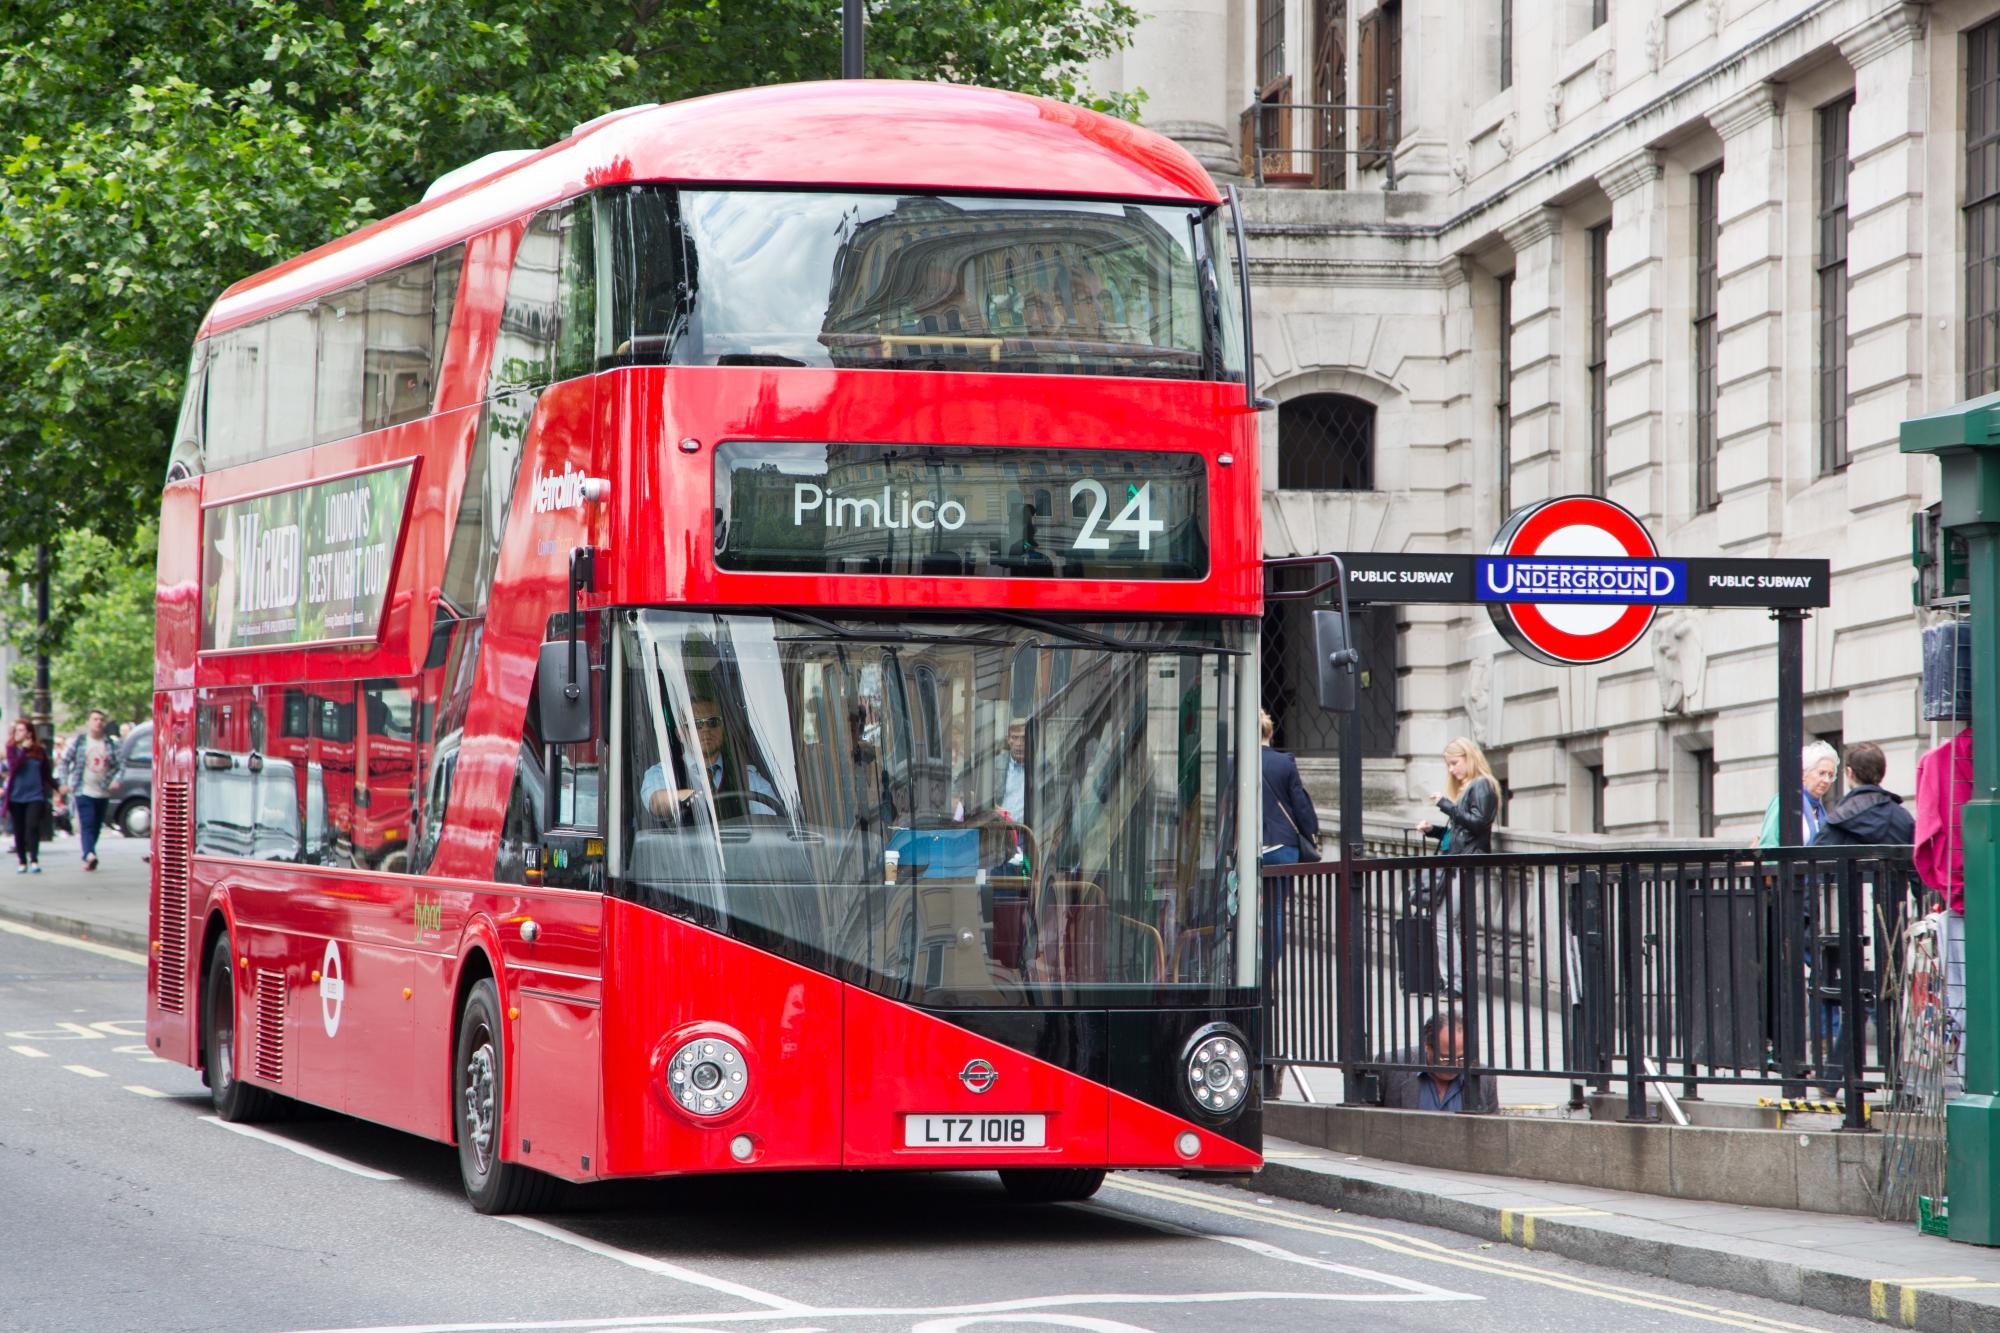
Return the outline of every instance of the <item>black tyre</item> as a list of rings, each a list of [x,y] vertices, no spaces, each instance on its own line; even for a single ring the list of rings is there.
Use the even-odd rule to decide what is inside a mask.
[[[1081,1201],[1092,1197],[1102,1186],[1108,1172],[1102,1169],[1076,1168],[1020,1168],[1002,1169],[998,1173],[1007,1192],[1018,1201],[1032,1203],[1051,1203]]]
[[[229,1123],[261,1122],[280,1116],[286,1100],[270,1091],[247,1084],[236,1077],[236,1022],[232,953],[226,935],[215,942],[205,974],[202,1011],[204,1073],[217,1117]]]
[[[474,984],[460,1017],[453,1074],[454,1108],[458,1157],[465,1193],[477,1212],[489,1214],[546,1211],[558,1200],[562,1181],[500,1158],[508,1130],[504,1123],[505,1049],[497,988],[490,978]]]

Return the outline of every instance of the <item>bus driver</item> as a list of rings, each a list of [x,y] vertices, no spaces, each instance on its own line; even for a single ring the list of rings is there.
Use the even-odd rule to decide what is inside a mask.
[[[748,804],[766,808],[772,813],[782,813],[785,808],[774,787],[754,763],[739,763],[725,747],[724,717],[711,693],[691,699],[693,728],[700,746],[710,791],[717,794],[741,793]],[[696,791],[692,785],[669,787],[666,760],[653,764],[642,777],[640,796],[648,811],[663,819],[678,819],[688,808]]]

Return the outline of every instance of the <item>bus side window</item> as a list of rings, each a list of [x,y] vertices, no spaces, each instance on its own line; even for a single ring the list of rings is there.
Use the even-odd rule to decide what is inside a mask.
[[[312,736],[312,760],[316,767],[315,776],[323,791],[318,800],[323,809],[317,858],[321,864],[344,867],[356,864],[354,852],[355,803],[358,772],[353,684],[347,683],[312,685],[305,690],[308,703],[308,728]]]
[[[197,703],[197,747],[194,824],[194,849],[198,854],[245,857],[251,854],[254,825],[254,779],[250,771],[249,714],[253,707],[250,689],[213,689],[203,691]]]
[[[361,714],[365,726],[361,776],[356,799],[357,862],[383,871],[405,871],[409,864],[409,846],[416,817],[414,717],[416,692],[413,681],[371,680],[361,684]]]
[[[589,741],[551,746],[551,774],[555,803],[550,822],[553,827],[595,831],[601,827],[602,728],[600,724]],[[593,717],[602,718],[602,651],[598,613],[585,615],[579,652],[588,659]],[[567,631],[552,625],[550,639]]]
[[[493,356],[487,396],[494,397],[512,390],[545,387],[552,378],[558,322],[558,281],[562,257],[561,223],[568,211],[556,207],[539,213],[526,228],[514,259]]]

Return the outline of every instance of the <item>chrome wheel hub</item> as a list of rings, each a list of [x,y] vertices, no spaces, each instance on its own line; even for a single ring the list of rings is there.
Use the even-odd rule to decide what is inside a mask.
[[[473,1149],[478,1170],[483,1173],[490,1169],[496,1115],[497,1095],[494,1050],[489,1040],[476,1046],[467,1063],[464,1095],[466,1136]]]

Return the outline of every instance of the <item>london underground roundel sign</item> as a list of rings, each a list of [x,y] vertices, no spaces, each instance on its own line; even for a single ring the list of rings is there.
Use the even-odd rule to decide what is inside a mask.
[[[1516,511],[1497,534],[1487,556],[1477,561],[1476,596],[1487,605],[1493,623],[1512,646],[1534,659],[1554,665],[1585,665],[1611,660],[1634,646],[1650,627],[1658,604],[1686,600],[1685,563],[1660,559],[1652,539],[1638,518],[1618,504],[1595,496],[1571,495],[1540,502]]]

